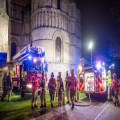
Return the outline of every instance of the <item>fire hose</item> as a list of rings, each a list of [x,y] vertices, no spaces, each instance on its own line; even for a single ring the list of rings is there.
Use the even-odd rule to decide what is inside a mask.
[[[91,95],[89,90],[88,95],[89,102],[88,100],[88,102],[84,101],[80,101],[82,100],[75,102],[75,106],[80,106],[85,107],[86,106],[90,106],[92,102],[91,99]]]

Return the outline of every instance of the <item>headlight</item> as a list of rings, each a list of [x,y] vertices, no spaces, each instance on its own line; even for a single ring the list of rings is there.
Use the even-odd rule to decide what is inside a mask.
[[[26,84],[27,88],[31,89],[32,88],[32,84],[27,84],[27,86]]]

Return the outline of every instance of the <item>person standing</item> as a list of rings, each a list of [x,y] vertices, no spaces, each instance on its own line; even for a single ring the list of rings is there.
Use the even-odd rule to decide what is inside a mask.
[[[114,100],[115,107],[116,105],[120,106],[119,101],[118,95],[119,91],[119,83],[117,77],[117,76],[114,72],[113,76],[112,85],[113,92]]]
[[[26,76],[24,71],[23,73],[23,77],[21,79],[21,97],[24,98],[25,98],[26,86]]]
[[[76,94],[77,86],[77,79],[75,75],[73,68],[71,71],[71,75],[69,84],[70,90],[70,97],[72,104],[71,110],[72,109],[74,108],[74,103]]]
[[[41,98],[40,96],[41,100],[41,108],[46,107],[46,84],[45,73],[46,72],[42,71],[42,78],[40,83],[41,93]]]
[[[51,107],[53,107],[54,98],[55,94],[56,85],[56,81],[54,77],[54,73],[52,71],[51,76],[51,77],[48,84],[49,93],[50,95]]]
[[[37,71],[36,71],[32,79],[32,103],[31,108],[34,109],[34,108],[39,106],[37,106],[37,102],[38,90],[38,83],[39,85],[38,80]]]
[[[1,101],[4,101],[7,94],[6,86],[7,76],[7,72],[4,72],[4,76],[2,82],[3,93],[2,96]]]
[[[12,85],[12,75],[10,71],[8,75],[7,74],[6,85],[6,89],[8,97],[8,101],[10,102],[11,100],[12,88],[13,88]]]
[[[108,91],[106,92],[108,92],[108,96],[107,99],[110,100],[111,100],[111,92],[112,80],[111,71],[109,69],[108,73],[107,80]]]
[[[64,88],[63,81],[61,77],[61,72],[58,73],[57,82],[57,90],[58,102],[58,106],[61,106],[62,104],[63,98],[63,94]]]
[[[67,101],[68,105],[70,102],[70,94],[69,81],[69,77],[70,79],[68,72],[69,71],[66,71],[65,84],[66,91]]]

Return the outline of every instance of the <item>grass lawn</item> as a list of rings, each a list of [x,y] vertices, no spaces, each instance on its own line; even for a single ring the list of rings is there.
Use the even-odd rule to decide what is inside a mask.
[[[20,95],[18,94],[14,94],[12,97],[12,98],[11,102],[6,102],[8,101],[2,102],[0,100],[0,120],[18,120],[27,119],[39,116],[40,115],[44,114],[50,111],[51,110],[50,101],[49,94],[47,93],[46,95],[47,107],[42,109],[40,108],[36,108],[35,110],[31,110],[31,94],[28,94],[26,95],[26,99],[22,99]],[[80,93],[80,98],[84,98],[85,96],[86,95],[82,93],[81,95]],[[57,99],[55,99],[54,106],[57,107]],[[40,98],[38,95],[38,105],[40,105]]]

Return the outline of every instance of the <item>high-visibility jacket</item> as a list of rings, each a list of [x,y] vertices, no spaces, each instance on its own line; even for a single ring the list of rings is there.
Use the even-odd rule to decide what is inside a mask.
[[[112,82],[111,75],[108,75],[107,77],[108,85],[112,85]]]
[[[70,90],[76,90],[77,88],[77,79],[75,75],[73,76],[71,76],[69,82]]]
[[[58,77],[57,80],[57,88],[58,90],[63,89],[64,91],[64,87],[63,83],[62,78]]]

